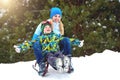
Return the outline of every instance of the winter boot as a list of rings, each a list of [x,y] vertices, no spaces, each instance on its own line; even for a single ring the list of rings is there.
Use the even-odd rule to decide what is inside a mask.
[[[69,70],[70,62],[70,58],[66,56],[65,55],[63,59],[63,63],[64,67],[63,65],[64,71],[64,72],[68,72]]]
[[[70,64],[69,68],[68,73],[72,73],[74,70],[74,69],[71,64]]]
[[[45,62],[41,62],[37,65],[39,65],[39,70],[38,74],[41,76],[44,74],[45,70]]]
[[[71,57],[69,57],[70,61],[70,63],[68,73],[72,73],[74,70],[74,68],[72,66]]]
[[[56,58],[55,63],[56,68],[59,72],[63,72],[63,63],[61,58]]]
[[[65,55],[63,59],[64,65],[64,72],[71,73],[75,70],[74,69],[72,66],[71,57],[71,55],[66,55],[66,57]]]

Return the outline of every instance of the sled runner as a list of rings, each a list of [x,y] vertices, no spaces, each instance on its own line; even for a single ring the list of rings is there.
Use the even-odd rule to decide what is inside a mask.
[[[48,66],[49,66],[48,62],[46,62],[45,69],[44,73],[40,76],[45,76],[48,71]],[[32,65],[32,67],[39,75],[39,70],[36,68],[37,64],[37,63],[36,61],[34,65]]]

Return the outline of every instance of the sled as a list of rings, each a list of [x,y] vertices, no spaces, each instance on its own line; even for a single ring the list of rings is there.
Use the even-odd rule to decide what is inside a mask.
[[[47,63],[49,62],[46,62],[45,69],[44,73],[40,76],[45,76],[48,71],[49,64]],[[37,61],[33,66],[32,64],[32,68],[39,74],[39,70],[36,68],[37,64]]]

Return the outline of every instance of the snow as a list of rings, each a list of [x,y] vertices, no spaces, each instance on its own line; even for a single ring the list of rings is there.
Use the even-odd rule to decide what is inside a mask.
[[[96,53],[90,56],[80,57],[72,57],[72,61],[74,69],[75,69],[73,73],[70,74],[66,73],[60,73],[56,71],[52,68],[49,65],[49,70],[48,74],[44,77],[39,76],[32,68],[32,66],[35,62],[35,60],[31,61],[23,62],[18,62],[10,64],[6,64],[2,63],[0,65],[0,80],[76,80],[74,79],[79,80],[120,80],[119,73],[120,75],[120,54],[119,52],[115,52],[110,50],[106,50],[101,53]]]

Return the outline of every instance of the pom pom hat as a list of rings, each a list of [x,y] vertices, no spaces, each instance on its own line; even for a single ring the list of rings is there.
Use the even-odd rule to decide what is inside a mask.
[[[52,9],[51,7],[50,14],[50,18],[51,18],[57,14],[59,14],[62,18],[62,13],[61,9],[57,7],[53,7]]]

